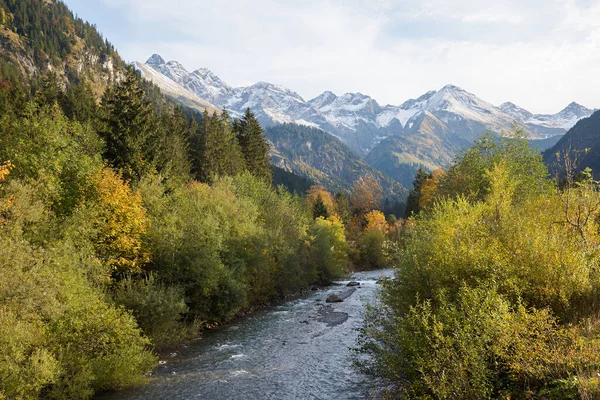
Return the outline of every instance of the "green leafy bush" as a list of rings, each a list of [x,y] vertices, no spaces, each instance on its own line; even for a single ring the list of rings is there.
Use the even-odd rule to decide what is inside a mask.
[[[383,285],[380,307],[371,309],[362,333],[357,366],[376,381],[384,396],[391,398],[400,394],[408,398],[454,399],[517,398],[593,398],[598,395],[598,372],[600,368],[598,329],[600,274],[598,270],[600,195],[598,184],[589,177],[585,182],[564,192],[544,190],[551,182],[541,182],[541,166],[533,164],[531,177],[517,165],[524,157],[512,157],[529,153],[524,147],[506,142],[503,148],[490,143],[485,146],[489,168],[471,168],[482,148],[471,149],[450,171],[465,171],[466,182],[449,173],[452,184],[480,182],[486,190],[462,190],[452,196],[440,195],[434,205],[424,210],[402,237],[402,243],[388,247],[388,257],[396,269],[396,279]]]
[[[112,293],[112,297],[116,303],[122,305],[127,309],[131,311],[139,326],[157,348],[168,347],[196,337],[200,329],[199,324],[194,321],[188,323],[184,319],[189,310],[185,302],[185,297],[183,289],[176,286],[170,286],[159,282],[153,273],[139,280],[128,277],[116,283]]]

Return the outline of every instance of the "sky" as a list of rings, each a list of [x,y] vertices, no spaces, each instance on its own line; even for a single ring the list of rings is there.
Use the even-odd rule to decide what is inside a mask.
[[[307,101],[328,89],[339,95],[349,92],[368,94],[382,104],[398,104],[449,84],[454,84],[496,105],[508,100],[535,113],[555,113],[574,101],[590,108],[600,108],[600,0],[251,0],[65,0],[66,4],[82,18],[91,22],[112,42],[126,61],[144,61],[156,52],[166,60],[177,60],[191,71],[203,67],[208,68],[231,86],[244,86],[263,81],[283,85],[295,91]]]

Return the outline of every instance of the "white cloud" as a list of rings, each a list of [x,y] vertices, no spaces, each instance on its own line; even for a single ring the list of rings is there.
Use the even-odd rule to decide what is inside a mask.
[[[600,78],[596,68],[600,63],[600,4],[596,1],[499,0],[492,2],[473,0],[394,1],[390,0],[296,0],[241,0],[219,1],[173,0],[166,4],[163,0],[104,0],[107,5],[126,14],[130,23],[136,25],[141,32],[152,32],[152,39],[144,39],[144,34],[119,49],[127,59],[144,60],[156,51],[169,59],[177,59],[190,69],[208,67],[232,85],[246,85],[261,80],[282,84],[309,98],[327,89],[335,92],[358,91],[371,95],[381,103],[398,103],[449,83],[457,84],[487,100],[496,103],[510,100],[535,112],[555,112],[571,101],[578,101],[589,107],[599,107]]]

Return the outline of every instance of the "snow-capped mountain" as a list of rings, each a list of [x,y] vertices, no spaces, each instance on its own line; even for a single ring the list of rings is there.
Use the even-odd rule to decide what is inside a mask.
[[[517,121],[522,122],[529,121],[533,117],[532,113],[522,108],[511,102],[506,102],[498,106],[500,110],[514,118]]]
[[[227,100],[233,95],[234,89],[221,80],[218,76],[214,74],[206,68],[202,68],[192,72],[187,71],[183,65],[176,61],[169,61],[167,64],[160,55],[155,54],[146,61],[145,65],[152,68],[186,89],[194,93],[199,97],[212,104],[219,105]]]
[[[525,109],[521,108],[510,102],[506,102],[499,106],[500,109],[514,118],[516,122],[520,123],[528,127],[529,131],[539,138],[547,138],[552,136],[561,135],[565,133],[581,119],[589,117],[596,110],[591,110],[574,102],[568,105],[566,108],[555,114],[533,114]]]
[[[563,134],[580,119],[591,115],[593,111],[574,103],[555,115],[535,115],[511,103],[505,103],[497,107],[456,86],[448,85],[437,91],[430,91],[415,99],[411,99],[399,105],[379,105],[375,99],[360,93],[349,93],[339,96],[329,91],[307,101],[297,93],[283,86],[262,82],[247,87],[233,88],[210,71],[204,68],[190,73],[177,61],[166,62],[158,55],[153,55],[143,66],[157,72],[175,84],[220,109],[226,109],[234,116],[241,115],[249,106],[264,126],[282,123],[294,123],[320,128],[341,139],[360,155],[367,155],[379,142],[390,136],[400,136],[428,130],[421,124],[435,120],[436,124],[445,127],[438,132],[445,132],[464,140],[471,141],[485,131],[490,130],[501,134],[510,130],[514,122],[526,129],[532,138],[543,138]],[[166,85],[164,79],[156,79],[158,86]],[[153,81],[155,74],[147,74]]]
[[[558,113],[550,115],[542,114],[533,115],[530,119],[524,122],[547,127],[550,128],[560,128],[568,130],[576,124],[580,119],[589,117],[596,110],[591,110],[577,103],[572,102],[564,109]]]
[[[219,110],[217,108],[191,91],[185,88],[184,87],[157,70],[148,65],[137,62],[136,65],[137,68],[146,79],[150,80],[160,87],[163,92],[189,107],[202,111],[207,110],[212,113]]]
[[[218,103],[220,107],[230,110],[234,115],[243,113],[247,108],[251,108],[261,123],[268,125],[272,125],[275,123],[295,123],[308,126],[317,127],[325,122],[315,112],[315,111],[300,95],[282,86],[264,82],[260,82],[245,88],[238,88],[234,89],[231,95],[223,102]]]

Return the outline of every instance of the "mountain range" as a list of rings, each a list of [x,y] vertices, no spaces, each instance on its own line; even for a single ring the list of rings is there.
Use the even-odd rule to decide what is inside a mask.
[[[510,102],[496,106],[454,85],[447,85],[438,90],[432,90],[415,99],[406,100],[399,105],[381,105],[372,97],[359,93],[349,93],[339,96],[328,90],[313,99],[305,100],[297,93],[283,86],[264,82],[245,87],[232,87],[208,69],[203,68],[190,72],[178,61],[166,62],[160,55],[154,54],[145,63],[137,62],[136,66],[146,77],[183,104],[199,109],[226,109],[234,116],[240,116],[249,106],[264,127],[290,123],[320,129],[338,138],[355,153],[365,159],[370,165],[409,188],[417,168],[423,167],[429,170],[446,167],[462,149],[471,144],[475,138],[488,130],[503,136],[515,128],[524,130],[534,144],[543,150],[551,146],[582,118],[588,117],[595,111],[573,102],[556,114],[534,114]]]
[[[348,93],[338,96],[330,91],[326,91],[313,99],[306,101],[297,93],[285,87],[266,82],[260,82],[250,86],[234,88],[222,80],[217,75],[205,68],[190,72],[177,61],[165,62],[160,55],[155,54],[144,63],[135,63],[139,69],[159,86],[166,86],[160,79],[168,78],[170,86],[174,82],[180,90],[179,96],[187,96],[192,99],[200,99],[220,109],[225,108],[234,115],[239,115],[249,106],[264,126],[285,123],[295,123],[319,128],[339,138],[358,154],[364,157],[382,140],[390,136],[399,136],[420,130],[420,124],[428,120],[424,115],[431,114],[458,136],[469,141],[488,130],[501,134],[510,130],[514,123],[526,130],[532,139],[541,139],[563,134],[579,120],[592,114],[592,110],[575,103],[569,104],[564,110],[552,115],[534,114],[510,102],[505,103],[497,107],[454,85],[447,85],[439,90],[430,91],[415,99],[410,99],[399,105],[381,105],[372,97],[359,93]]]

